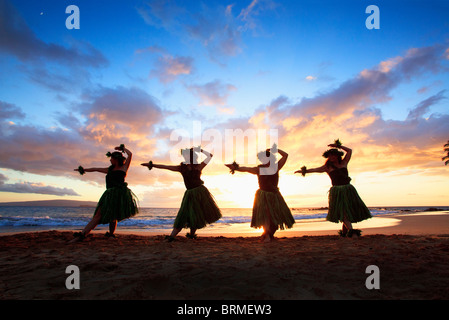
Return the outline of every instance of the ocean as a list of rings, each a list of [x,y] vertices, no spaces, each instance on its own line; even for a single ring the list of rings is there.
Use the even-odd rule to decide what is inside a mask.
[[[93,215],[95,208],[91,207],[58,207],[28,206],[0,206],[0,233],[28,231],[59,230],[81,230],[89,222]],[[131,230],[161,232],[166,233],[171,231],[178,209],[176,208],[140,208],[140,213],[136,216],[130,219],[120,222],[117,230]],[[250,225],[252,209],[248,208],[221,208],[223,218],[206,228],[210,229],[222,229],[231,226],[247,226],[249,231],[255,229],[250,229]],[[370,210],[373,216],[389,216],[397,214],[408,214],[425,211],[449,211],[449,207],[441,206],[443,207],[371,207]],[[302,220],[317,221],[324,221],[327,214],[327,208],[292,208],[291,210],[294,217],[297,222]],[[107,229],[106,225],[96,227],[98,229]]]

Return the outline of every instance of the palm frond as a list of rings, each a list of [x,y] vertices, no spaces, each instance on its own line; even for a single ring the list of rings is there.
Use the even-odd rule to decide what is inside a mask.
[[[448,165],[449,164],[449,160],[446,159],[449,159],[449,139],[446,144],[444,146],[444,152],[445,152],[448,154],[442,158],[442,161],[445,161],[445,165]]]

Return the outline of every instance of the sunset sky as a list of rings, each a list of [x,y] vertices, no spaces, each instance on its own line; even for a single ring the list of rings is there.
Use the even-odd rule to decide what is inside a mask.
[[[203,180],[221,207],[251,207],[257,187],[257,177],[243,173],[230,174],[224,165],[243,155],[240,165],[257,166],[249,155],[270,145],[270,137],[258,136],[258,145],[251,143],[241,149],[226,133],[235,132],[277,133],[278,146],[290,155],[281,173],[279,188],[290,207],[326,206],[330,180],[326,174],[311,174],[304,177],[292,173],[305,165],[310,168],[323,165],[322,154],[337,137],[354,152],[348,169],[353,183],[367,206],[449,206],[449,166],[443,166],[443,146],[449,139],[449,1],[363,1],[236,0],[58,1],[26,1],[0,0],[0,146],[0,202],[59,199],[97,201],[105,189],[104,174],[92,172],[82,176],[72,170],[78,167],[108,167],[109,161],[105,154],[123,142],[133,153],[133,161],[126,180],[143,207],[179,207],[185,188],[180,174],[139,166],[143,162],[180,164],[179,149],[200,144],[216,156],[203,172]],[[364,23],[371,14],[364,11],[373,3],[380,9],[380,29],[368,29]],[[67,29],[68,5],[79,6],[80,29]]]

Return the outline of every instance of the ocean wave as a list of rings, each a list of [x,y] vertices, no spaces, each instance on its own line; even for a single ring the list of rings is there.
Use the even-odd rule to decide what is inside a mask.
[[[45,217],[0,217],[0,227],[34,227],[32,226],[41,227],[48,227],[69,226],[82,226],[89,222],[89,219],[77,218],[51,218],[47,216]]]
[[[91,208],[74,209],[66,208],[37,208],[33,207],[10,210],[4,207],[0,209],[0,227],[14,228],[17,227],[41,227],[46,228],[50,227],[59,228],[81,227],[86,225],[92,217],[92,212]],[[177,213],[177,209],[151,209],[147,208],[142,210],[138,216],[120,222],[120,226],[125,228],[142,229],[168,229],[172,228],[175,217]],[[223,217],[213,224],[217,225],[250,224],[252,209],[222,209]],[[324,220],[327,215],[327,208],[311,209],[303,208],[299,209],[295,208],[292,212],[294,218],[297,222],[315,219]],[[375,207],[377,208],[369,208],[373,216],[401,213],[411,213],[421,211],[432,211],[428,208],[416,207],[417,208],[403,207],[391,208]],[[448,207],[442,210],[448,210]]]

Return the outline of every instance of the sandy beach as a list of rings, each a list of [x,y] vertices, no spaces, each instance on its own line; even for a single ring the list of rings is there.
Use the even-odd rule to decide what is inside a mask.
[[[166,242],[162,234],[123,232],[118,228],[117,239],[106,239],[100,231],[95,232],[82,243],[67,244],[73,238],[72,232],[62,231],[27,232],[0,236],[0,299],[99,299],[206,300],[280,300],[329,299],[449,299],[449,213],[441,212],[404,215],[374,219],[355,226],[363,230],[363,236],[357,239],[339,237],[336,233],[340,226],[325,222],[308,222],[295,227],[294,231],[278,231],[276,241],[267,244],[259,243],[260,232],[243,232],[234,229],[221,235],[198,231],[199,239],[191,240],[184,237],[185,231],[173,243]],[[65,268],[70,265],[77,265],[80,271],[80,290],[68,290],[65,285],[68,275]],[[365,282],[370,275],[365,269],[372,264],[379,268],[380,289],[367,289]]]

